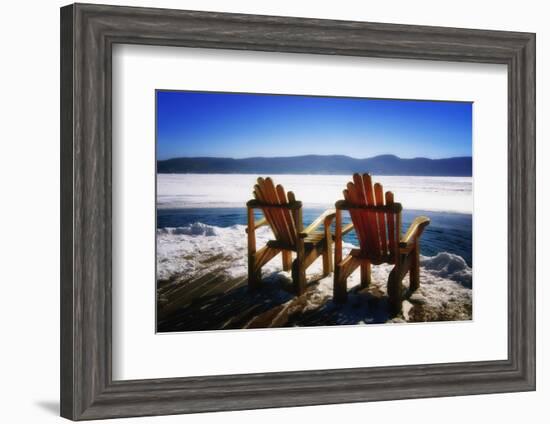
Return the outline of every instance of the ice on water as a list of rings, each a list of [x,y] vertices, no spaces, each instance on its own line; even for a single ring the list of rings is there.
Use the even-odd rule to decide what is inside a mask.
[[[162,208],[196,208],[243,207],[246,201],[250,199],[257,176],[248,174],[157,174],[157,207]],[[396,200],[410,210],[418,210],[465,213],[471,214],[473,206],[472,197],[472,177],[467,177],[375,176],[374,180],[381,183],[385,190],[394,191]],[[342,192],[351,175],[272,175],[275,183],[283,185],[286,190],[293,191],[306,207],[332,207],[335,201],[342,198]]]

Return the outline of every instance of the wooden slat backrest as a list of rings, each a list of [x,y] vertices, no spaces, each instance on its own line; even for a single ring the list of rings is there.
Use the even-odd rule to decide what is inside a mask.
[[[351,217],[360,246],[361,254],[371,259],[375,262],[395,261],[398,257],[400,230],[400,208],[387,208],[394,205],[393,193],[389,192],[384,193],[382,185],[377,183],[373,186],[370,174],[361,175],[356,173],[353,177],[353,182],[348,183],[343,193]]]
[[[381,242],[380,238],[378,222],[374,211],[370,211],[364,214],[369,223],[369,230],[368,237],[370,240],[369,252],[374,252],[378,257],[380,250],[380,246]],[[369,174],[363,174],[362,177],[358,174],[354,174],[354,182],[356,182],[356,187],[360,190],[364,190],[366,199],[365,205],[372,206],[376,206],[375,200],[374,198],[371,178]]]
[[[394,262],[398,259],[399,255],[400,227],[401,227],[400,218],[400,212],[398,213],[392,212],[394,213],[386,213],[386,217],[388,237],[388,249]],[[392,192],[388,191],[385,194],[386,205],[394,205],[394,196]]]
[[[396,249],[399,249],[399,240],[395,237],[399,232],[396,227],[396,220],[395,213],[386,213],[386,221],[388,225],[388,248],[391,254],[392,252],[395,256]],[[386,205],[393,205],[393,193],[390,191],[386,191]]]
[[[376,213],[376,218],[378,227],[380,242],[380,250],[384,253],[388,252],[388,240],[386,222],[386,214],[382,213]],[[375,202],[377,206],[384,206],[384,201],[383,188],[381,184],[377,183],[374,186]]]
[[[254,198],[259,201],[261,205],[267,205],[261,208],[277,240],[287,245],[292,246],[296,245],[297,233],[302,229],[297,229],[291,211],[285,208],[271,208],[269,205],[277,206],[278,205],[285,205],[295,201],[294,196],[292,192],[285,194],[284,188],[279,184],[276,188],[273,182],[269,177],[265,179],[260,177],[254,187]]]

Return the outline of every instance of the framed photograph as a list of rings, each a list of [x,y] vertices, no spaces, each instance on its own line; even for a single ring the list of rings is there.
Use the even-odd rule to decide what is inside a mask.
[[[61,8],[61,415],[78,420],[535,390],[535,34],[525,33],[78,4]]]

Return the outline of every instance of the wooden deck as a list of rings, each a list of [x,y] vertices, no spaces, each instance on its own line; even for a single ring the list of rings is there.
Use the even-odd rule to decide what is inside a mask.
[[[390,320],[387,295],[382,289],[385,285],[385,281],[375,281],[367,288],[362,288],[358,285],[349,290],[347,304],[337,304],[332,301],[331,290],[319,290],[317,285],[321,275],[310,277],[306,290],[301,296],[292,295],[292,279],[281,272],[263,276],[262,288],[251,292],[248,287],[246,276],[235,278],[228,278],[224,267],[215,265],[218,258],[209,258],[212,262],[212,266],[204,270],[202,275],[195,275],[191,278],[182,277],[169,281],[159,282],[157,290],[157,332],[176,332],[233,329],[349,325],[385,323]],[[415,301],[413,297],[408,300],[402,316],[392,319],[395,322],[450,321],[460,319],[471,319],[471,304],[449,307],[445,305],[435,308],[424,303]]]
[[[316,282],[321,276],[315,277],[308,284],[305,293],[297,297],[292,294],[292,281],[279,275],[265,278],[262,289],[251,292],[248,287],[246,277],[232,279],[222,278],[222,269],[191,280],[180,279],[176,281],[160,283],[157,290],[158,302],[157,314],[158,332],[167,332],[259,328],[307,326],[352,325],[362,323],[382,323],[388,321],[386,297],[374,287],[360,291],[353,291],[348,305],[333,304],[331,296],[323,296],[316,288]]]

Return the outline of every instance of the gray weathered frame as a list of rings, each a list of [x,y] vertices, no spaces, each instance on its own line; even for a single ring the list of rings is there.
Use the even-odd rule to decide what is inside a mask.
[[[535,34],[510,32],[233,14],[76,4],[61,8],[61,380],[61,415],[74,420],[325,404],[535,390]],[[508,68],[509,92],[508,173],[509,177],[508,290],[508,360],[402,366],[122,381],[113,381],[111,377],[111,123],[111,50],[115,43],[250,50],[506,64]]]

